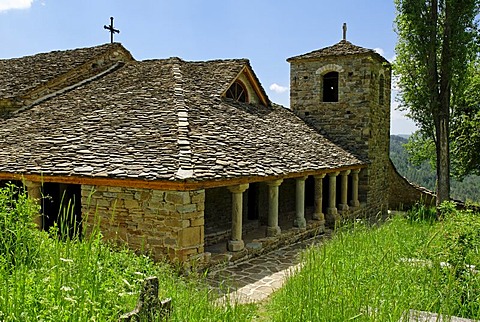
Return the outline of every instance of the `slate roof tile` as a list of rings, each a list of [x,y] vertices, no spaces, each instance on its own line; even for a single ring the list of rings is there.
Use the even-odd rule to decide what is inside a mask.
[[[297,60],[310,59],[314,59],[331,56],[341,56],[363,54],[370,54],[378,58],[383,61],[386,61],[386,59],[371,49],[369,49],[355,45],[350,42],[346,40],[341,40],[341,41],[331,46],[326,47],[304,54],[292,57],[287,59],[288,63],[289,62]]]
[[[20,96],[29,90],[46,83],[60,75],[65,73],[89,61],[95,57],[99,56],[115,48],[124,48],[118,43],[108,44],[93,47],[83,48],[71,50],[55,51],[17,58],[9,59],[0,59],[0,98],[10,98]]]
[[[51,99],[0,122],[0,172],[68,176],[131,178],[146,180],[185,180],[198,181],[247,176],[268,176],[364,164],[359,159],[332,143],[308,126],[288,109],[275,105],[270,106],[252,105],[224,100],[221,96],[240,71],[249,63],[245,60],[222,60],[203,62],[186,62],[178,58],[130,62],[115,72]]]

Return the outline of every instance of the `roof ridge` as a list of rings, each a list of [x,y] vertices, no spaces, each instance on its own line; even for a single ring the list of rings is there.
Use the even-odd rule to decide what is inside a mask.
[[[184,82],[181,67],[181,61],[179,60],[173,59],[172,71],[172,75],[174,82],[174,88],[175,106],[178,118],[177,129],[178,130],[177,143],[179,151],[178,157],[179,167],[175,175],[176,179],[185,179],[193,177],[192,152],[188,134],[189,132],[189,117],[187,104],[185,103],[184,88]]]
[[[14,115],[29,109],[49,99],[65,93],[102,77],[105,75],[109,74],[125,64],[124,62],[118,62],[113,65],[107,69],[86,79],[84,79],[76,83],[53,92],[45,95],[37,99],[31,103],[16,110],[10,113]]]

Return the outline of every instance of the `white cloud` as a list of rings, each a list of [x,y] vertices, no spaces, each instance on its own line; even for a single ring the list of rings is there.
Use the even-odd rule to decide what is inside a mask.
[[[0,0],[0,12],[6,11],[14,9],[26,9],[30,8],[33,2],[33,0]]]
[[[374,48],[374,51],[383,56],[384,54],[384,50],[381,48]]]
[[[288,87],[286,87],[279,85],[275,83],[271,84],[273,85],[270,85],[269,89],[274,92],[279,93],[283,93],[287,91],[288,91]]]

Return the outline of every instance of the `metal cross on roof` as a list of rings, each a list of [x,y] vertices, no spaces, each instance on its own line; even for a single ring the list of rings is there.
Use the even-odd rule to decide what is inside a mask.
[[[111,43],[113,43],[114,33],[120,33],[120,31],[119,30],[114,28],[114,24],[113,22],[114,18],[112,17],[110,17],[110,20],[111,22],[109,26],[105,25],[104,24],[104,29],[106,29],[110,31],[111,35]]]

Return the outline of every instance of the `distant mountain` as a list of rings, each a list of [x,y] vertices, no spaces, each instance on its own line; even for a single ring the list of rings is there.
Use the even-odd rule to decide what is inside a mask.
[[[435,190],[436,175],[427,162],[425,162],[419,166],[415,166],[409,162],[409,155],[403,146],[408,140],[409,135],[390,135],[390,158],[400,174],[406,177],[408,180],[433,191]],[[471,175],[464,178],[464,181],[459,181],[452,178],[451,183],[451,196],[453,198],[465,201],[469,200],[480,204],[480,176]]]

